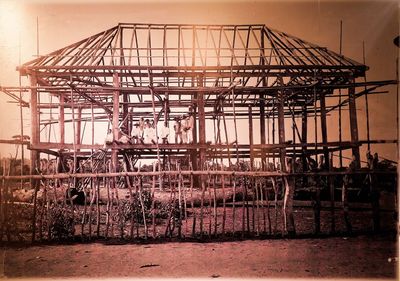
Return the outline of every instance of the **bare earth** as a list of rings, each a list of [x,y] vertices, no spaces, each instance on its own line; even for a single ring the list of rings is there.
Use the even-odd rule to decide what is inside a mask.
[[[256,240],[210,243],[175,242],[159,244],[139,244],[109,245],[101,243],[84,244],[35,246],[24,248],[3,248],[1,254],[0,277],[16,278],[61,277],[90,278],[129,277],[165,278],[178,277],[203,278],[311,278],[385,278],[396,279],[396,273],[398,264],[395,238],[391,235],[379,236],[337,237],[321,239],[300,239]]]

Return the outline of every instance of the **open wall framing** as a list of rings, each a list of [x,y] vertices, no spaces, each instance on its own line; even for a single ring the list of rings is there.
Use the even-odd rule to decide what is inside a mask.
[[[82,189],[95,187],[99,176],[105,176],[101,184],[115,190],[126,187],[130,190],[138,184],[143,188],[140,175],[147,175],[152,198],[157,190],[168,189],[179,192],[180,220],[189,202],[181,201],[181,189],[187,184],[193,189],[201,191],[201,235],[203,231],[203,206],[207,205],[204,197],[213,176],[218,178],[216,187],[224,189],[227,184],[235,191],[237,183],[243,190],[243,207],[248,197],[245,185],[238,177],[251,177],[250,187],[253,198],[253,232],[259,208],[265,209],[269,197],[268,186],[273,187],[276,199],[279,193],[285,198],[283,232],[294,233],[292,205],[296,179],[303,178],[303,186],[307,185],[305,178],[317,175],[326,176],[331,198],[332,220],[334,216],[335,187],[328,175],[334,175],[332,155],[336,154],[342,167],[342,151],[350,151],[354,158],[355,171],[360,169],[360,146],[364,144],[394,142],[389,140],[360,140],[358,135],[356,99],[374,92],[378,88],[397,81],[365,81],[365,74],[368,67],[327,49],[262,25],[158,25],[121,23],[112,28],[22,65],[18,69],[21,75],[29,77],[30,87],[2,89],[22,105],[29,107],[31,119],[31,175],[42,173],[43,179],[55,181],[54,189],[67,178],[74,179],[67,184]],[[168,143],[102,144],[109,127],[116,140],[121,132],[129,135],[134,125],[141,118],[155,120],[171,127],[171,132]],[[192,108],[195,121],[192,144],[174,143],[172,124],[174,118],[188,113],[188,107]],[[40,153],[54,155],[58,160],[57,175],[46,175],[40,164]],[[20,100],[14,93],[18,90],[30,95],[30,101]],[[73,159],[69,171],[62,168],[63,159]],[[141,172],[142,166],[155,160],[151,171]],[[235,231],[235,195],[233,199],[233,234]],[[349,132],[342,132],[342,122],[348,122]],[[224,223],[226,211],[226,197],[223,193]],[[217,208],[215,197],[207,206]],[[316,225],[319,224],[319,210],[316,211]],[[243,209],[243,220],[240,228],[244,226],[245,209]],[[315,200],[319,201],[318,186]],[[33,185],[39,185],[38,181],[33,180]]]

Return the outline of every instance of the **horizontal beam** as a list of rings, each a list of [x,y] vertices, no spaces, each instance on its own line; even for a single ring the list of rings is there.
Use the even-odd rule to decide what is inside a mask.
[[[10,140],[0,139],[0,144],[14,144],[25,145],[29,145],[30,143],[29,141],[23,140],[14,140],[16,139]]]
[[[354,172],[344,171],[323,171],[313,172],[293,173],[289,173],[277,171],[228,171],[210,170],[206,171],[196,170],[182,170],[180,171],[166,171],[146,172],[142,171],[138,172],[126,172],[104,173],[75,173],[73,174],[61,173],[50,175],[34,175],[12,176],[0,176],[0,180],[38,179],[37,180],[54,179],[88,178],[99,178],[106,177],[110,178],[115,177],[134,177],[155,176],[184,175],[188,176],[193,175],[214,175],[240,177],[244,176],[257,177],[271,177],[294,176],[322,176],[358,174],[391,174],[395,175],[397,171],[381,171],[359,170]]]
[[[179,149],[184,149],[188,150],[193,149],[204,149],[208,150],[219,149],[235,149],[236,147],[242,149],[249,149],[251,145],[245,144],[240,144],[236,146],[235,144],[203,144],[205,145],[197,144],[125,144],[114,144],[112,145],[107,145],[106,148],[109,149],[117,149],[152,150],[156,150],[158,145],[160,150]],[[360,143],[344,142],[329,142],[325,144],[321,143],[307,143],[303,144],[299,143],[293,144],[256,144],[251,147],[254,149],[274,149],[294,147],[312,147],[319,146],[317,147],[329,146],[344,146],[349,147],[358,146],[362,145]],[[59,149],[57,150],[66,149],[100,149],[104,148],[104,145],[96,144],[93,145],[89,144],[77,144],[67,143],[65,144],[57,143],[42,142],[34,145],[32,143],[28,148],[32,150],[49,149]]]
[[[65,66],[55,65],[50,66],[46,65],[38,66],[32,65],[34,66],[18,66],[17,70],[23,73],[27,73],[42,70],[53,70],[51,71],[61,70],[65,71],[72,70],[93,70],[124,71],[128,70],[135,71],[133,70],[150,71],[179,71],[183,72],[188,71],[196,71],[201,75],[206,71],[214,70],[215,71],[227,71],[250,70],[327,70],[351,70],[364,71],[368,68],[363,65],[241,65],[211,66],[149,66],[127,65],[83,65]],[[318,75],[320,73],[313,73],[314,75]]]

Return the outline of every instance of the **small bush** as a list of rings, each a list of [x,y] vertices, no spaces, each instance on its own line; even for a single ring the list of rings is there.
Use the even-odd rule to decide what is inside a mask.
[[[56,205],[51,205],[49,212],[49,222],[50,234],[51,236],[60,240],[67,239],[73,237],[75,232],[75,228],[74,223],[72,210],[70,210],[62,206]]]

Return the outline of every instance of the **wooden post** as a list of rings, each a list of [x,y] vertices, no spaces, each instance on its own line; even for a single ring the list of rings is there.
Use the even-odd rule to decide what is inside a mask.
[[[114,140],[118,140],[119,136],[119,130],[118,126],[119,122],[119,91],[114,91],[113,94],[113,109],[112,124],[113,136]],[[113,147],[112,150],[111,162],[112,164],[112,172],[116,172],[118,169],[117,170],[118,162],[118,151],[117,149]],[[119,87],[119,81],[118,74],[114,72],[113,77],[113,86],[115,87]]]
[[[306,144],[307,142],[307,134],[308,124],[307,111],[307,107],[308,106],[304,105],[302,113],[302,129],[301,142],[302,144]],[[308,170],[307,157],[307,149],[308,148],[304,147],[302,149],[302,167],[303,172],[307,171]],[[309,179],[305,176],[303,176],[303,189],[307,184],[307,179]]]
[[[329,152],[327,144],[328,140],[326,116],[325,94],[321,93],[320,98],[321,122],[321,132],[322,140],[324,155],[324,165],[323,170],[328,171],[330,170],[330,165]],[[333,233],[335,230],[335,204],[334,191],[335,193],[334,187],[331,183],[332,179],[330,176],[327,176],[327,182],[330,189],[331,203],[330,207],[331,215],[331,232]],[[317,202],[318,205],[321,202]]]
[[[192,175],[190,175],[190,185],[191,203],[191,210],[193,214],[192,234],[192,238],[196,237],[195,236],[196,230],[196,219],[197,219],[196,215],[196,211],[194,205],[193,191],[194,183],[194,176]],[[192,170],[192,166],[189,166],[190,170]]]
[[[285,142],[285,133],[284,112],[284,101],[283,92],[280,91],[278,94],[278,102],[277,106],[278,112],[278,122],[279,140],[279,144],[284,144]],[[281,169],[284,173],[286,171],[286,167],[285,163],[286,163],[285,159],[286,155],[286,148],[281,148],[280,151],[280,157]]]
[[[265,144],[266,143],[265,122],[265,102],[264,93],[260,93],[259,99],[260,99],[260,135],[261,144]],[[261,29],[260,40],[260,59],[261,65],[265,65],[266,63],[264,48],[264,29]],[[263,147],[261,150],[261,160],[262,170],[264,171],[266,167],[266,155],[265,150]],[[263,87],[267,87],[267,82],[265,77],[263,77],[262,80],[262,85]],[[264,69],[263,72],[265,71]]]
[[[199,144],[204,145],[205,145],[206,142],[205,113],[204,94],[202,92],[198,92],[197,95],[197,102],[199,126]],[[204,195],[206,187],[206,183],[205,176],[203,175],[199,177],[198,176],[199,182],[199,186],[201,186],[202,193],[201,198],[201,203],[200,224],[200,237],[202,237],[203,233],[203,213]],[[199,151],[200,157],[199,158],[200,167],[198,167],[198,169],[203,170],[205,162],[205,150],[206,149],[202,148]]]
[[[30,115],[31,113],[31,141],[32,145],[36,145],[40,143],[40,129],[39,120],[38,101],[37,90],[33,88],[31,90]],[[36,168],[40,167],[39,166],[39,152],[35,151],[36,150],[31,150],[31,174],[35,174]],[[32,87],[36,87],[37,85],[37,81],[36,76],[30,76],[30,83]]]
[[[59,125],[59,129],[60,137],[59,136],[60,142],[61,144],[65,144],[65,121],[64,104],[65,102],[63,93],[60,93],[59,99],[60,103],[59,108],[59,122],[58,120]]]
[[[128,121],[130,121],[128,117],[129,113],[129,108],[128,104],[129,100],[128,93],[125,92],[121,95],[123,96],[122,115],[123,125],[123,129],[124,133],[130,135],[130,133],[132,129],[132,124]]]
[[[335,193],[334,176],[329,176],[328,182],[330,190],[330,196],[331,204],[330,208],[331,214],[331,234],[334,234],[335,232]],[[332,172],[333,170],[333,154],[332,152],[330,159],[329,171]]]
[[[233,175],[232,179],[233,177],[232,183],[233,181],[233,189],[232,212],[232,232],[233,238],[235,235],[235,227],[236,219],[235,221],[236,216],[235,215],[236,195],[236,179]]]
[[[81,123],[82,111],[82,107],[78,107],[77,116],[76,120],[75,135],[76,144],[81,144]],[[81,149],[77,148],[77,152]]]
[[[208,229],[208,237],[211,238],[212,234],[212,221],[213,215],[211,210],[213,205],[212,204],[212,198],[211,189],[213,181],[212,179],[213,177],[211,176],[207,176],[207,182],[208,200],[208,208],[207,206],[208,212],[208,224],[209,222]],[[207,164],[207,171],[209,171],[209,167]],[[215,215],[214,217],[216,217]],[[215,186],[214,187],[215,189]]]
[[[272,144],[275,144],[276,137],[275,135],[276,131],[275,116],[275,103],[276,105],[275,99],[273,99],[272,104],[272,135]],[[274,154],[273,157],[273,164],[275,168],[276,162],[276,158]]]
[[[251,170],[253,170],[254,166],[254,159],[253,142],[253,124],[252,113],[252,109],[251,104],[248,109],[249,117],[249,135],[250,153],[250,160]]]
[[[37,81],[36,76],[30,76],[31,94],[30,111],[31,117],[31,141],[32,145],[40,144],[40,128],[39,121],[38,100],[37,91],[35,87],[37,86]],[[39,180],[31,180],[31,186],[34,190],[33,203],[32,226],[32,242],[36,241],[35,240],[36,232],[36,217],[37,199],[37,195],[39,184]],[[36,174],[39,167],[40,152],[32,149],[30,154],[31,160],[31,174]]]
[[[193,143],[196,144],[196,143],[205,144],[206,140],[205,125],[205,117],[204,98],[203,93],[198,92],[197,95],[197,107],[193,106],[192,111],[194,115],[194,128],[192,129],[193,133]],[[197,170],[198,168],[197,150],[193,150],[191,157],[193,170]],[[199,153],[199,160],[200,166],[204,164],[205,156],[205,150],[200,148]],[[203,77],[199,75],[198,80],[198,86],[203,88]],[[196,177],[196,186],[199,187],[200,185],[200,177]],[[198,118],[198,128],[199,132],[197,134],[197,125],[196,118]],[[202,169],[202,167],[199,168]],[[196,113],[197,110],[197,115]]]
[[[348,91],[349,97],[349,108],[350,126],[351,140],[354,144],[358,142],[358,133],[357,114],[356,110],[355,91],[355,87],[350,87]],[[352,153],[355,157],[356,161],[356,168],[360,168],[360,153],[358,145],[357,147],[352,147]],[[354,78],[350,79],[350,83],[354,83]]]
[[[197,96],[198,117],[199,123],[199,144],[201,145],[205,145],[206,141],[206,131],[205,114],[204,93],[198,91]],[[200,152],[200,163],[202,166],[205,162],[205,149],[201,147]],[[203,167],[200,167],[201,170],[203,170]]]
[[[260,111],[260,136],[261,144],[265,144],[266,142],[265,135],[265,100],[263,94],[261,93],[259,97],[260,101],[260,107],[259,105]],[[266,162],[266,155],[265,150],[263,147],[261,150],[261,166],[263,171],[265,170]]]
[[[293,211],[293,206],[294,186],[294,177],[289,176],[284,178],[285,188],[284,202],[283,206],[284,218],[284,230],[286,230],[290,236],[295,236],[295,229]],[[278,111],[278,119],[279,141],[280,145],[285,143],[285,134],[284,111],[284,95],[283,91],[278,91],[278,106],[277,104]],[[280,148],[280,155],[281,171],[286,173],[286,148]],[[294,163],[291,163],[290,169],[288,171],[289,173],[293,173],[293,169]],[[280,77],[280,83],[282,86],[283,82]]]

